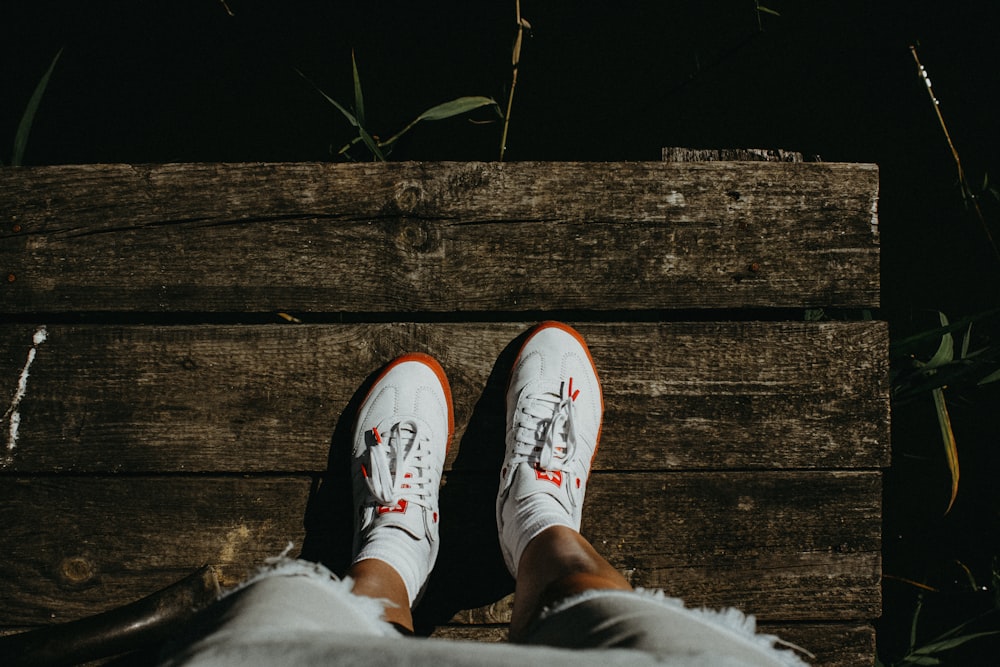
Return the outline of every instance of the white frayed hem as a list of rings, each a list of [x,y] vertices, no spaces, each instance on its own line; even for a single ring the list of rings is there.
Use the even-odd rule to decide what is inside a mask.
[[[370,597],[353,593],[354,581],[351,577],[339,577],[323,564],[287,557],[294,545],[290,543],[278,556],[266,558],[262,566],[246,580],[229,589],[220,592],[218,599],[222,600],[263,580],[275,577],[301,577],[306,578],[323,588],[332,595],[345,601],[362,615],[371,620],[382,636],[397,637],[401,635],[395,626],[385,620],[385,609],[398,606],[387,599]]]
[[[671,610],[682,612],[689,617],[711,627],[745,640],[779,662],[784,667],[809,667],[804,661],[789,648],[798,651],[812,659],[817,657],[801,647],[769,634],[757,633],[756,618],[734,608],[715,610],[704,608],[691,608],[686,606],[683,600],[667,596],[662,590],[637,588],[632,591],[609,589],[591,589],[564,599],[543,609],[536,622],[537,623],[589,600],[608,597],[633,598],[637,596],[648,601],[658,603]]]

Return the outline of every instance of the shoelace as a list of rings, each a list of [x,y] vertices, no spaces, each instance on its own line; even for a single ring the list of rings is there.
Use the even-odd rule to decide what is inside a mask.
[[[428,475],[428,465],[425,459],[429,453],[427,436],[423,434],[417,422],[413,420],[404,420],[392,426],[387,437],[380,433],[376,427],[371,430],[375,442],[368,448],[371,471],[362,464],[362,472],[368,487],[377,502],[386,507],[395,507],[403,500],[429,508],[427,497],[434,487],[433,481]]]
[[[554,464],[558,464],[557,470],[565,470],[575,456],[577,448],[577,434],[575,416],[575,400],[579,393],[579,389],[574,390],[572,377],[568,381],[560,384],[559,393],[545,392],[527,395],[522,400],[522,408],[514,427],[514,450],[509,464],[512,469],[522,462],[533,463],[539,470],[552,471]],[[571,501],[575,503],[576,499],[571,495]]]

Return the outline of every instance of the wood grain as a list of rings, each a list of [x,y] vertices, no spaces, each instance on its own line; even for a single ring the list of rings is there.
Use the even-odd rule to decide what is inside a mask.
[[[760,472],[752,473],[604,473],[592,477],[582,531],[602,554],[637,586],[661,587],[695,605],[737,605],[765,620],[844,620],[875,615],[879,606],[880,478],[877,473]],[[350,506],[327,511],[317,480],[304,476],[0,477],[0,546],[6,574],[0,582],[0,625],[33,624],[77,618],[132,601],[172,582],[205,563],[214,564],[224,585],[234,584],[268,556],[281,552],[289,541],[309,551],[326,540],[351,534]],[[422,616],[440,622],[507,622],[512,583],[499,558],[493,516],[494,476],[450,474],[442,493],[442,550]],[[334,544],[319,556],[337,569],[347,564],[341,544]]]
[[[875,307],[880,302],[876,211],[878,173],[875,165],[726,162],[696,163],[514,163],[280,164],[92,165],[0,169],[0,271],[10,279],[0,284],[3,312],[268,312],[278,310],[325,312],[417,312],[779,307]]]
[[[439,358],[449,376],[455,401],[456,435],[447,466],[467,470],[498,470],[503,451],[505,385],[510,366],[528,323],[452,324],[390,324],[148,327],[48,326],[46,341],[37,347],[18,412],[21,424],[13,450],[6,430],[2,435],[9,449],[0,469],[23,472],[323,472],[333,451],[349,440],[357,405],[372,374],[394,357],[408,351],[425,351]],[[698,322],[690,323],[577,324],[589,343],[603,381],[606,406],[604,436],[595,465],[600,470],[823,468],[877,468],[888,463],[887,329],[882,322]],[[14,396],[38,326],[0,325],[0,385],[7,396]]]

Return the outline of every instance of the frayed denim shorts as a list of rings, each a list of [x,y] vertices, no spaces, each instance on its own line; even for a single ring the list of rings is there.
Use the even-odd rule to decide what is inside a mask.
[[[655,591],[588,591],[561,601],[543,611],[520,644],[407,638],[382,618],[387,601],[352,594],[353,581],[339,578],[321,565],[282,557],[271,560],[260,572],[206,610],[190,637],[181,637],[165,650],[161,666],[344,665],[363,667],[412,665],[432,667],[534,665],[557,667],[672,665],[679,667],[720,667],[743,666],[798,667],[807,663],[774,636],[756,634],[754,618],[732,609],[719,612],[686,608],[682,602]]]

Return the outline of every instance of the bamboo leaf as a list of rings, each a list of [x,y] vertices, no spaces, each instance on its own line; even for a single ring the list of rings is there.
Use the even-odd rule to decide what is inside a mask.
[[[764,6],[757,5],[757,10],[764,13],[780,17],[781,15],[780,13],[774,10]]]
[[[49,67],[36,86],[31,96],[19,123],[15,136],[11,161],[11,166],[20,166],[23,162],[23,158],[31,128],[37,111],[51,76],[63,50],[60,49],[51,62]]]
[[[949,502],[944,514],[948,514],[952,508],[956,498],[959,484],[960,473],[957,449],[957,445],[951,425],[946,403],[944,398],[943,389],[939,387],[932,390],[932,394],[938,419],[948,467],[951,477],[951,493]]]

